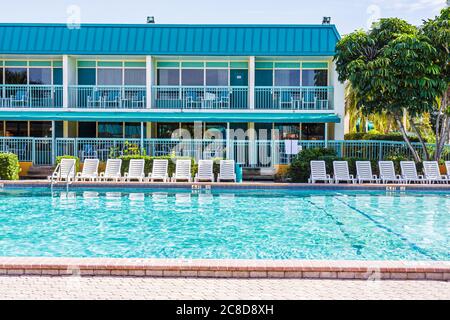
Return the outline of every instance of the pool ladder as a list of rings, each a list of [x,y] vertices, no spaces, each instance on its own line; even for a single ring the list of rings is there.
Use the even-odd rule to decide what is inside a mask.
[[[66,178],[66,182],[65,180],[66,186],[66,192],[70,191],[69,190],[69,186],[72,182],[70,178],[70,175],[72,171],[74,168],[74,164],[72,164],[65,178]],[[58,183],[58,180],[55,179],[54,173],[53,173],[51,177],[51,193],[53,193],[53,186]],[[54,172],[56,172],[57,172],[60,167],[60,164],[58,164]]]

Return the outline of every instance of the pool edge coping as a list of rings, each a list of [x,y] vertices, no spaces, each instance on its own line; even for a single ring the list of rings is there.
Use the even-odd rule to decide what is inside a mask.
[[[171,182],[169,183],[157,182],[82,182],[74,182],[69,185],[69,189],[95,188],[122,189],[211,189],[219,190],[222,189],[243,189],[241,190],[250,189],[298,190],[362,190],[385,191],[450,191],[450,184],[330,184],[318,183],[314,184],[302,183],[261,182],[244,182],[240,183],[226,182]],[[21,188],[34,188],[51,187],[51,183],[46,180],[18,180],[14,181],[0,180],[0,188],[8,189]],[[55,190],[66,190],[66,182],[54,185]]]
[[[29,257],[0,257],[0,275],[15,275],[86,276],[136,276],[159,277],[178,277],[233,278],[284,278],[307,279],[348,279],[371,280],[421,280],[450,281],[450,261],[362,261],[340,260],[250,260],[216,259],[164,259],[102,258],[51,258]]]

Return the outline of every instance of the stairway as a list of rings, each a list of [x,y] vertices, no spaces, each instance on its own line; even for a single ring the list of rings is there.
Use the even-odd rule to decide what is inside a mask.
[[[274,181],[274,175],[273,170],[266,168],[244,168],[243,171],[243,180],[246,181],[253,181],[257,182],[266,181]]]
[[[45,179],[52,174],[54,169],[52,166],[34,165],[30,167],[26,175],[22,177],[22,179],[33,180],[41,179]]]

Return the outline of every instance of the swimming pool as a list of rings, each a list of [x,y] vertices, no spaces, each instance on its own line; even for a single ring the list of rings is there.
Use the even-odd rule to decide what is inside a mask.
[[[279,190],[275,189],[203,191],[175,190],[90,189],[65,192],[36,189],[5,189],[0,191],[0,256],[67,257],[157,258],[222,259],[287,259],[342,260],[450,260],[450,194],[442,192],[421,192],[389,193],[378,191]]]

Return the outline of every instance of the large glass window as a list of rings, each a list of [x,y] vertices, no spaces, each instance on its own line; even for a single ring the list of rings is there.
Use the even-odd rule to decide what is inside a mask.
[[[33,137],[51,137],[52,135],[52,126],[51,121],[31,121],[30,124],[30,136]]]
[[[3,68],[0,68],[0,84],[3,84]],[[1,92],[0,94],[1,96]]]
[[[204,84],[204,70],[202,69],[182,69],[182,79],[181,84],[184,86],[203,86]]]
[[[141,136],[141,124],[139,123],[125,123],[125,138],[140,138]],[[145,138],[146,127],[146,123],[144,123],[144,136]]]
[[[172,137],[172,133],[176,130],[180,128],[180,125],[177,121],[176,123],[157,123],[157,138],[160,138],[167,139]]]
[[[98,125],[98,137],[101,138],[123,138],[123,123],[121,122],[99,122]]]
[[[7,121],[6,124],[6,128],[5,132],[7,137],[27,137],[28,135],[28,122],[26,121]]]
[[[30,68],[29,71],[29,84],[42,85],[50,85],[52,80],[51,77],[51,72],[52,72],[51,68]]]
[[[0,136],[4,136],[4,121],[0,121]]]
[[[228,86],[228,70],[222,69],[207,69],[206,72],[206,85],[209,86]]]
[[[325,134],[325,125],[322,123],[305,123],[307,124],[302,124],[302,140],[324,140]]]
[[[226,123],[205,123],[204,130],[205,128],[204,137],[206,139],[210,138],[219,139],[226,139],[226,131],[227,127]]]
[[[124,72],[124,84],[127,85],[145,86],[146,84],[146,70],[144,69],[125,69]]]
[[[297,123],[290,124],[286,123],[287,124],[275,124],[275,130],[278,130],[279,138],[281,140],[299,140],[300,138],[300,125]]]
[[[5,71],[5,84],[27,84],[27,69],[25,68],[6,68]]]
[[[255,73],[255,86],[273,86],[273,70],[256,70]]]
[[[327,86],[328,80],[328,74],[327,70],[303,70],[302,73],[302,86]]]
[[[163,86],[177,86],[180,84],[179,69],[158,69],[157,72],[157,84]]]
[[[122,85],[122,69],[114,68],[107,68],[109,69],[103,68],[99,68],[97,71],[97,84],[100,85]]]
[[[96,136],[96,123],[94,122],[79,122],[78,125],[78,137],[83,138],[95,138]]]
[[[299,86],[300,84],[300,70],[275,70],[275,86]]]

